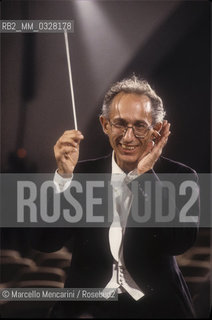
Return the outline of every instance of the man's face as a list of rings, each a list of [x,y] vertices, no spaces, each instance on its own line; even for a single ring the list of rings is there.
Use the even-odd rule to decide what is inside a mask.
[[[132,128],[128,128],[125,134],[120,130],[110,124],[113,123],[122,123],[128,126],[138,126],[143,124],[149,127],[152,123],[151,106],[150,100],[147,96],[131,93],[128,94],[121,92],[115,96],[110,107],[109,120],[104,117],[100,117],[100,119],[104,132],[108,135],[110,143],[115,153],[115,157],[116,161],[119,166],[123,171],[128,172],[136,168],[140,158],[141,158],[152,135],[153,130],[148,130],[148,131],[144,138],[139,138],[135,136]]]

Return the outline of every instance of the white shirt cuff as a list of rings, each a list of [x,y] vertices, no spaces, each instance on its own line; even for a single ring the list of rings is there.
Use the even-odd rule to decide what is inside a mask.
[[[56,187],[56,191],[57,193],[64,192],[70,185],[73,178],[73,173],[72,176],[69,178],[64,178],[60,175],[59,175],[57,171],[58,171],[58,168],[55,172],[53,181]]]

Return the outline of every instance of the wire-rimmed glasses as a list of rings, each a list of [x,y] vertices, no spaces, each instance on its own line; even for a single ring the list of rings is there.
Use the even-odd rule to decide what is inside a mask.
[[[132,126],[130,126],[119,120],[115,121],[113,121],[109,120],[110,125],[118,132],[122,132],[122,133],[124,137],[126,133],[129,128],[132,128],[134,135],[137,138],[145,138],[150,129],[154,127],[151,125],[149,126],[143,123],[136,124]]]

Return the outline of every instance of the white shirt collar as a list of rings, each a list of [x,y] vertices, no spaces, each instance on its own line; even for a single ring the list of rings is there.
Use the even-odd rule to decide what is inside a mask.
[[[113,150],[112,157],[112,174],[124,174],[122,175],[126,176],[125,172],[119,167],[115,160],[115,154]]]

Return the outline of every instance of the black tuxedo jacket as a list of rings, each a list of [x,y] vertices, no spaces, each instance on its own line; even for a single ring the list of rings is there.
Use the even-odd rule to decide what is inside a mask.
[[[167,317],[193,317],[193,308],[189,292],[175,259],[175,255],[183,253],[194,244],[197,232],[197,226],[189,228],[137,228],[127,227],[125,233],[123,249],[124,259],[126,267],[130,274],[137,284],[145,294],[144,303],[151,309],[157,310],[159,316],[162,308],[167,309]],[[48,228],[48,230],[35,230],[32,241],[33,247],[39,250],[49,252],[59,250],[72,235],[73,238],[73,245],[72,260],[65,287],[74,288],[104,288],[112,277],[112,271],[113,257],[110,250],[108,231],[107,227],[99,228]],[[111,155],[106,157],[87,161],[79,162],[75,169],[75,173],[111,173],[112,165]],[[152,171],[153,179],[158,179],[158,173],[188,173],[192,175],[194,180],[196,180],[196,173],[190,168],[177,162],[161,157],[160,158]],[[74,302],[69,302],[71,308]],[[199,209],[198,204],[194,211]]]

